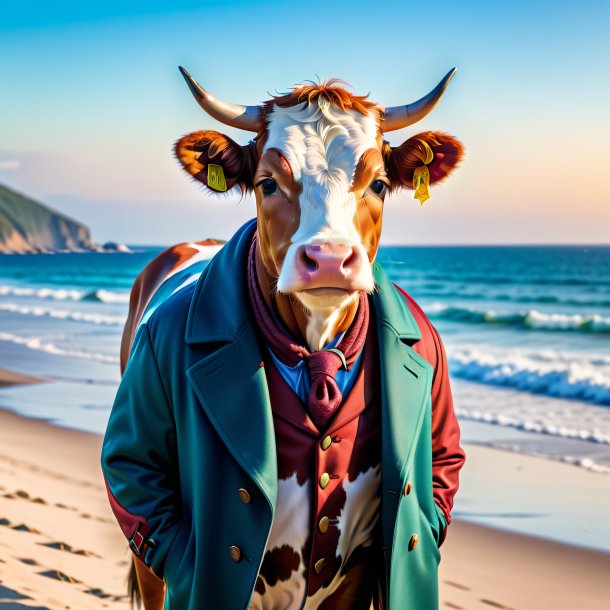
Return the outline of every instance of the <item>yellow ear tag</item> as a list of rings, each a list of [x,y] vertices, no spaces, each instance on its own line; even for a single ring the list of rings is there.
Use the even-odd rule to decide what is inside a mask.
[[[227,191],[227,186],[225,177],[224,172],[222,166],[213,164],[208,164],[207,169],[207,185],[214,190],[222,192]]]
[[[425,165],[417,168],[414,173],[413,180],[413,184],[415,191],[414,198],[419,200],[421,205],[430,198],[429,191],[430,174],[428,169]]]

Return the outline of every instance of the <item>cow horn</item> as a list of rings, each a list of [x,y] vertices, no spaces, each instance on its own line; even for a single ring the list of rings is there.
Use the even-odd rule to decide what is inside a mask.
[[[249,131],[258,132],[263,125],[263,115],[261,106],[246,106],[230,103],[216,98],[200,86],[182,66],[179,66],[179,70],[185,79],[191,91],[197,102],[204,111],[217,120],[227,125]]]
[[[386,108],[384,112],[383,132],[387,132],[397,130],[418,122],[431,112],[442,96],[449,82],[455,73],[457,68],[452,68],[432,91],[414,103],[405,105]]]

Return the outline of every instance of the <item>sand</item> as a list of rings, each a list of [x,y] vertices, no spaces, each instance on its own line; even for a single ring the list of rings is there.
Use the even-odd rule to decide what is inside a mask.
[[[0,610],[13,610],[29,608],[82,610],[108,608],[128,610],[125,582],[130,560],[130,552],[108,506],[99,466],[101,436],[56,427],[44,421],[28,419],[0,409]],[[607,609],[610,596],[610,555],[536,538],[514,534],[457,520],[451,525],[442,553],[440,576],[441,609],[586,610]],[[489,452],[511,470],[511,461],[521,464],[524,456],[467,445],[469,463],[476,464],[489,460]],[[545,468],[561,469],[567,488],[581,476],[582,470],[570,465],[536,459],[538,480],[544,481]]]
[[[0,368],[0,387],[14,385],[33,383],[39,383],[46,382],[46,379],[31,376],[5,369]]]

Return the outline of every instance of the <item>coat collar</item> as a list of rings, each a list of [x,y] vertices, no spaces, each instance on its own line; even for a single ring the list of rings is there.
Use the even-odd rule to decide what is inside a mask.
[[[256,225],[256,220],[252,219],[242,226],[216,255],[203,272],[197,283],[191,302],[186,323],[185,340],[187,344],[206,342],[229,342],[235,340],[243,326],[250,323],[247,305],[249,299],[247,291],[245,270],[247,257]],[[225,306],[230,303],[230,307]]]
[[[373,266],[373,274],[376,286],[376,290],[373,297],[378,326],[385,325],[391,329],[399,339],[412,344],[422,338],[419,328],[409,309],[393,283],[389,279],[379,263],[375,262]]]

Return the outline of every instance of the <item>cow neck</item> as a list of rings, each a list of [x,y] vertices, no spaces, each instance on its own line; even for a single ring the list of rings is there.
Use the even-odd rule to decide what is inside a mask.
[[[331,350],[309,351],[302,340],[291,334],[277,314],[272,305],[264,298],[265,292],[258,281],[256,267],[257,242],[255,233],[248,258],[247,271],[248,292],[255,322],[266,343],[280,361],[292,368],[302,361],[306,363],[311,381],[311,387],[308,400],[310,414],[318,429],[323,429],[342,402],[343,397],[336,381],[337,371],[343,367],[350,370],[357,360],[365,343],[369,322],[369,306],[367,294],[360,293],[357,312],[351,324],[335,347]]]
[[[254,253],[256,276],[264,299],[268,307],[274,310],[291,334],[305,342],[307,326],[310,318],[301,303],[293,296],[280,293],[273,287],[278,282],[272,278],[264,267],[258,244]],[[346,331],[353,323],[359,307],[359,299],[354,299],[344,308],[334,324],[334,328],[328,333],[329,343],[337,335]]]

